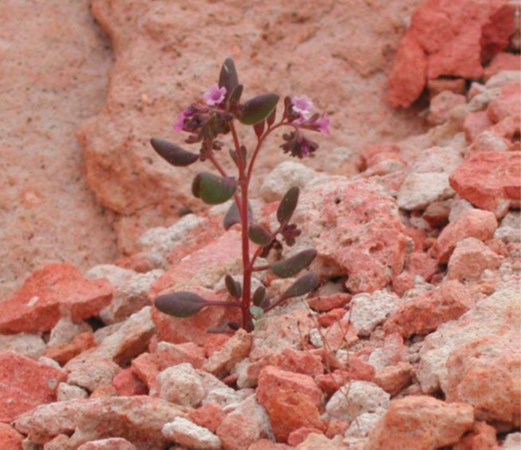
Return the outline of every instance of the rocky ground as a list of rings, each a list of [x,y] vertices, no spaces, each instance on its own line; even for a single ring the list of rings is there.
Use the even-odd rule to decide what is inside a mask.
[[[170,448],[243,450],[324,449],[393,450],[452,448],[456,450],[521,449],[521,258],[520,37],[513,6],[503,1],[428,1],[415,10],[404,34],[399,23],[419,2],[391,2],[386,17],[377,9],[387,2],[297,2],[284,2],[284,7],[246,8],[244,2],[196,2],[190,11],[180,3],[94,0],[92,12],[113,41],[115,56],[105,103],[52,114],[44,108],[41,115],[47,122],[67,113],[71,129],[84,114],[99,114],[83,123],[78,134],[85,151],[86,181],[102,205],[113,211],[100,240],[89,245],[100,247],[117,236],[122,257],[114,261],[115,247],[106,247],[93,261],[77,260],[43,265],[0,302],[0,449],[158,450]],[[326,141],[311,165],[271,156],[263,161],[253,213],[262,223],[271,224],[278,203],[288,188],[297,184],[303,190],[295,219],[304,232],[290,254],[310,245],[319,251],[312,269],[321,275],[321,287],[307,298],[298,298],[259,319],[252,334],[239,329],[233,336],[208,333],[208,329],[231,317],[229,310],[209,307],[188,320],[163,315],[151,303],[157,294],[190,289],[216,300],[227,300],[223,276],[241,274],[240,225],[225,232],[220,226],[228,204],[202,211],[185,193],[185,177],[152,156],[145,143],[149,135],[168,130],[176,111],[194,95],[194,85],[207,85],[215,57],[229,52],[253,64],[244,71],[249,85],[301,89],[331,110],[335,149],[328,150]],[[48,190],[45,209],[36,201],[32,219],[14,221],[27,207],[19,198],[20,175],[14,174],[6,192],[13,194],[7,231],[53,211],[53,190]],[[326,87],[314,84],[311,76],[298,77],[293,70],[319,55],[329,62],[320,69],[339,76]],[[56,223],[82,219],[78,212],[99,209],[79,178],[75,183],[91,206],[67,203],[72,209],[57,212]],[[8,169],[37,143],[36,134],[23,138],[13,132]],[[262,275],[255,279],[274,297],[293,282]],[[235,46],[223,50],[209,44],[212,27],[219,27]],[[23,265],[16,250],[10,266],[17,277],[41,259]],[[46,136],[50,146],[67,147],[66,130]],[[172,82],[160,68],[171,63],[180,70],[173,82],[179,95],[172,95]],[[70,14],[85,21],[89,11],[70,2]],[[368,39],[357,46],[348,42],[354,27]],[[382,48],[374,52],[368,30],[378,36]],[[22,127],[23,110],[14,108],[15,127]],[[266,50],[287,52],[277,64]],[[267,81],[257,75],[270,61],[271,72]],[[0,8],[20,9],[19,1],[7,1]],[[362,100],[355,95],[358,84],[375,87],[363,90]],[[387,83],[381,83],[387,63],[391,66]],[[39,22],[45,34],[49,23],[43,14]],[[387,61],[394,41],[399,50]],[[19,156],[14,150],[28,142]],[[390,106],[408,109],[397,114]],[[101,45],[101,35],[89,35]],[[165,191],[177,194],[166,200]]]

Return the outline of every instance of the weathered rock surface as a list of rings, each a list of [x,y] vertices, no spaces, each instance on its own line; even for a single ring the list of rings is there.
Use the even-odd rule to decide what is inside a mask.
[[[221,448],[221,443],[218,437],[210,431],[193,423],[186,419],[179,417],[172,422],[165,425],[162,430],[165,437],[179,444],[192,449],[200,449],[204,450],[219,449]]]

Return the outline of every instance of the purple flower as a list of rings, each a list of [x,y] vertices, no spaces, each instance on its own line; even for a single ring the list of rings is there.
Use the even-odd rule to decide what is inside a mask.
[[[183,131],[185,118],[186,118],[185,113],[186,112],[182,112],[178,114],[177,119],[173,127],[175,131],[179,132]]]
[[[215,106],[220,104],[224,101],[227,91],[225,87],[218,88],[218,85],[212,85],[206,93],[204,93],[203,98],[208,106]]]
[[[330,121],[329,116],[328,118],[327,113],[324,113],[319,119],[315,121],[315,125],[319,126],[318,127],[318,131],[323,133],[329,136],[331,134],[329,129]]]
[[[291,99],[293,112],[294,111],[304,116],[307,116],[311,111],[314,105],[312,101],[305,95],[300,96],[296,96]]]

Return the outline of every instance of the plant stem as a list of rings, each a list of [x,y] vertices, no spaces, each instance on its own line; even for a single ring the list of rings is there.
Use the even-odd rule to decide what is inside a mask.
[[[250,312],[251,298],[251,279],[252,273],[249,254],[248,219],[248,198],[249,180],[244,173],[244,164],[242,160],[242,154],[240,150],[240,145],[235,127],[232,121],[230,128],[234,141],[239,173],[239,183],[241,187],[241,204],[239,209],[242,225],[241,229],[242,239],[243,278],[242,311],[242,325],[245,330],[249,332],[253,330],[253,325],[252,316]]]

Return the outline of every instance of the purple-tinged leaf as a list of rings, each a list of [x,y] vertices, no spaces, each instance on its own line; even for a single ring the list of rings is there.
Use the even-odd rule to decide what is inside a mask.
[[[231,296],[237,299],[241,298],[242,294],[242,285],[231,276],[230,275],[226,275],[225,280],[225,284],[227,289]]]
[[[294,276],[307,267],[313,262],[317,255],[317,251],[313,249],[309,249],[301,252],[287,259],[271,264],[270,267],[271,271],[279,278],[289,278]]]
[[[180,167],[185,167],[195,163],[199,159],[199,155],[190,152],[185,150],[179,146],[168,141],[156,138],[151,138],[151,144],[155,151],[165,160],[172,165]]]
[[[203,172],[195,177],[192,186],[192,192],[195,197],[200,199],[207,204],[216,205],[224,203],[232,198],[237,188],[237,184],[235,180],[230,178],[224,178],[207,172]]]
[[[259,140],[264,131],[266,122],[264,120],[254,125],[254,130],[256,135]]]
[[[302,296],[311,292],[317,288],[319,284],[319,277],[315,272],[311,272],[304,275],[295,281],[282,295],[277,302],[291,298]]]
[[[155,306],[160,312],[180,318],[184,318],[192,316],[198,313],[203,308],[212,304],[213,303],[191,292],[182,291],[176,293],[160,295],[154,301]]]
[[[255,291],[253,295],[253,302],[255,306],[262,306],[266,297],[266,290],[264,286],[259,286]]]
[[[272,93],[268,93],[260,95],[249,100],[244,104],[239,119],[239,121],[245,125],[254,125],[262,121],[268,117],[276,107],[279,99],[279,95]]]
[[[249,225],[248,233],[249,239],[256,244],[262,246],[266,246],[272,241],[273,237],[271,233],[259,225],[255,224]]]
[[[229,109],[233,106],[239,104],[243,91],[243,86],[242,84],[238,84],[231,92],[228,98],[227,103],[227,109]]]
[[[274,123],[276,119],[277,108],[273,109],[272,113],[267,117],[267,121],[268,127],[271,127]]]
[[[281,201],[277,210],[277,218],[280,224],[287,223],[291,218],[298,204],[299,197],[300,191],[299,187],[296,186],[289,189],[286,193]]]
[[[238,224],[242,222],[238,208],[235,200],[231,205],[225,216],[223,220],[223,226],[225,230],[230,229],[233,225]],[[250,204],[248,201],[248,221],[249,223],[253,222],[253,212]]]
[[[238,76],[233,59],[227,58],[224,62],[221,68],[219,79],[218,87],[225,87],[227,92],[230,94],[239,83]]]

